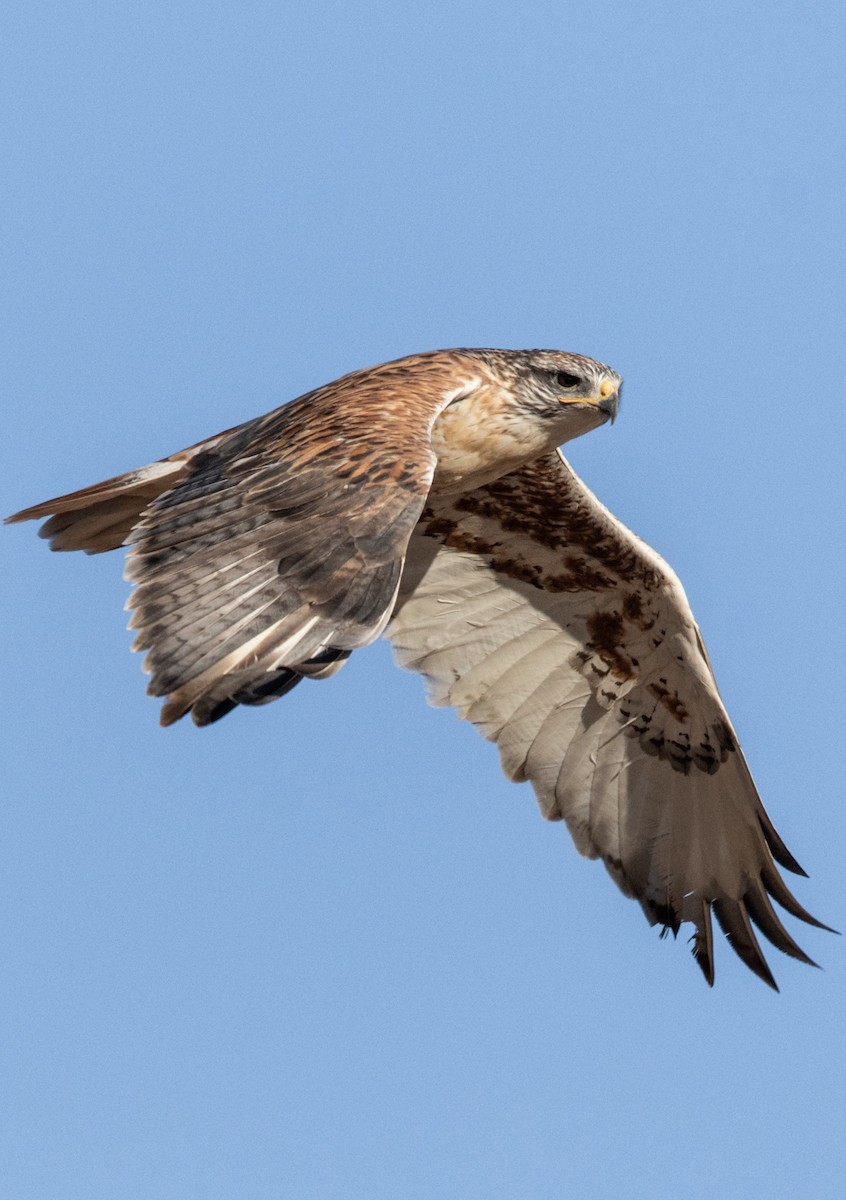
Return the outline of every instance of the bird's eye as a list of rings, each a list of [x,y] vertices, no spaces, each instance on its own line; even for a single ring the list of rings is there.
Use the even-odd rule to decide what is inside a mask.
[[[555,380],[558,386],[564,389],[571,389],[581,384],[582,380],[579,376],[566,372],[557,372],[555,376]]]

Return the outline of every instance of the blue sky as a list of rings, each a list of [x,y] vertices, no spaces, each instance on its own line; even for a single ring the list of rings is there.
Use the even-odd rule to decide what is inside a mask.
[[[684,581],[768,810],[811,878],[797,883],[798,898],[825,921],[843,928],[843,680],[844,186],[843,5],[618,3],[400,4],[30,3],[3,16],[4,185],[2,510],[6,512],[151,460],[278,404],[349,369],[439,345],[554,346],[597,356],[627,377],[620,421],[570,446],[570,459],[607,505],[671,561]],[[770,955],[783,993],[774,995],[719,946],[716,989],[707,990],[681,938],[664,943],[596,865],[579,859],[561,827],[542,823],[530,790],[502,780],[495,751],[448,713],[426,708],[421,680],[396,670],[383,643],[356,655],[336,679],[200,732],[186,723],[163,732],[128,643],[119,557],[51,556],[27,526],[4,531],[4,730],[0,1011],[0,1165],[8,1196],[123,1200],[533,1198],[842,1196],[846,978],[842,939],[803,928],[800,939],[824,972]]]

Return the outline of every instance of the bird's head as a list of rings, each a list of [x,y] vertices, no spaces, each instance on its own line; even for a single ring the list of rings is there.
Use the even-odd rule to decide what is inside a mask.
[[[511,386],[520,405],[549,425],[556,444],[567,441],[616,418],[623,379],[605,364],[575,353],[551,350],[505,352],[507,357],[503,364],[512,377]]]
[[[440,387],[446,380],[446,406],[437,417],[432,430],[432,445],[437,457],[437,485],[440,491],[469,490],[506,474],[616,417],[622,380],[612,369],[597,361],[574,353],[552,350],[465,349],[435,352],[399,362],[400,368],[421,373],[440,372]]]

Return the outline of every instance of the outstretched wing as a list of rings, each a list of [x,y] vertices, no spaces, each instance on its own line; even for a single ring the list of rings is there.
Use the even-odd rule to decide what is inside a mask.
[[[775,988],[749,919],[781,950],[806,962],[811,962],[785,930],[769,897],[800,919],[818,925],[790,894],[773,861],[802,874],[771,824],[758,795],[725,710],[682,587],[663,560],[622,525],[596,499],[557,453],[467,495],[430,498],[410,545],[397,609],[387,631],[400,664],[424,673],[435,705],[450,705],[498,745],[505,774],[514,781],[531,780],[545,817],[565,820],[581,854],[601,858],[624,893],[639,900],[649,920],[676,931],[684,921],[694,924],[693,952],[710,984],[713,980],[711,910],[744,963]]]
[[[441,408],[476,384],[458,358],[424,355],[349,375],[271,413],[154,465],[19,513],[13,520],[53,514],[42,530],[58,549],[108,550],[126,539],[132,544],[126,575],[135,583],[130,626],[139,630],[134,648],[146,650],[151,694],[167,697],[161,721],[167,725],[190,710],[197,725],[212,722],[240,703],[262,704],[289,691],[304,675],[320,677],[336,671],[352,650],[373,640],[381,632],[394,604],[408,540],[423,507],[436,467],[430,429]]]

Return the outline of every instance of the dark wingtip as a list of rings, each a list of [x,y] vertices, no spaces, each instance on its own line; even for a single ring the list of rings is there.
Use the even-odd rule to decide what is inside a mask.
[[[694,958],[702,971],[708,986],[713,988],[715,975],[713,948],[713,936],[710,905],[707,900],[702,900],[701,920],[696,923],[696,929],[690,940],[692,953]]]
[[[791,957],[811,966],[818,966],[794,940],[781,922],[772,904],[762,881],[755,879],[748,889],[744,897],[744,902],[750,918],[769,941],[780,950]]]
[[[238,702],[231,698],[227,697],[216,701],[198,702],[191,709],[192,720],[196,726],[202,728],[215,723],[231,712],[238,706]]]
[[[776,830],[765,810],[761,807],[758,813],[758,819],[767,845],[775,860],[783,867],[793,873],[803,877],[808,877],[807,873],[793,856]]]
[[[779,989],[755,936],[744,901],[739,902],[721,897],[712,902],[713,912],[731,947],[754,974],[778,993]]]
[[[761,881],[769,894],[789,913],[793,916],[809,925],[834,933],[838,932],[811,915],[794,897],[772,863],[764,864],[761,874]]]

